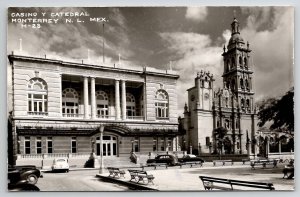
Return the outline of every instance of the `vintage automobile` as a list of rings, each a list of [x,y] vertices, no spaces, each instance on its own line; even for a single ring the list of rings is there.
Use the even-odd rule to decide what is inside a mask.
[[[65,158],[57,158],[53,160],[53,163],[51,167],[52,169],[52,171],[62,171],[69,172],[69,167],[68,160]]]
[[[37,167],[33,165],[13,166],[9,165],[8,168],[8,188],[13,187],[17,185],[24,184],[29,184],[33,185],[37,183],[38,179],[43,177],[39,169],[35,168]]]
[[[180,163],[191,162],[200,162],[204,163],[204,160],[201,158],[196,156],[196,155],[191,154],[187,154],[185,155],[181,158],[178,158],[178,160]]]
[[[147,165],[156,164],[166,164],[172,166],[174,166],[178,164],[178,160],[175,156],[166,154],[164,155],[158,155],[153,159],[148,159],[147,161]]]

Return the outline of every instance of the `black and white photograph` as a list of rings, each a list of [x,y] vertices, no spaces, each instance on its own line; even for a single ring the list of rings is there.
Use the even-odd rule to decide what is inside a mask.
[[[197,191],[201,192],[228,191],[295,191],[294,170],[294,6],[288,6],[146,6],[142,7],[11,7],[7,8],[7,149],[7,188],[8,192],[37,191],[57,192],[70,191],[119,191]]]

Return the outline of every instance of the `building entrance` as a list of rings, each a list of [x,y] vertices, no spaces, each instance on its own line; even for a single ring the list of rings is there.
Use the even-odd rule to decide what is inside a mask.
[[[104,135],[102,140],[103,156],[117,156],[117,137],[109,135]],[[100,137],[97,137],[96,140],[96,155],[99,156],[100,156],[101,147],[100,146]]]

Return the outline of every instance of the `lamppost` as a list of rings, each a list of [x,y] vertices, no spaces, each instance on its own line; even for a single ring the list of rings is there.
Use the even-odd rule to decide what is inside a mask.
[[[134,151],[134,138],[132,138],[131,141],[132,146],[131,153],[135,152]]]
[[[101,124],[99,129],[100,133],[100,159],[99,164],[100,162],[99,174],[103,174],[104,170],[103,157],[103,137],[104,125]]]
[[[93,136],[91,139],[91,152],[90,159],[95,159],[94,145],[95,142]]]

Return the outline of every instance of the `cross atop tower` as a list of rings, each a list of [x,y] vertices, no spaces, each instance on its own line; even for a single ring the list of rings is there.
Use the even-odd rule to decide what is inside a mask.
[[[232,23],[231,22],[232,31],[232,35],[236,34],[240,34],[239,29],[239,23],[237,19],[235,17]]]

